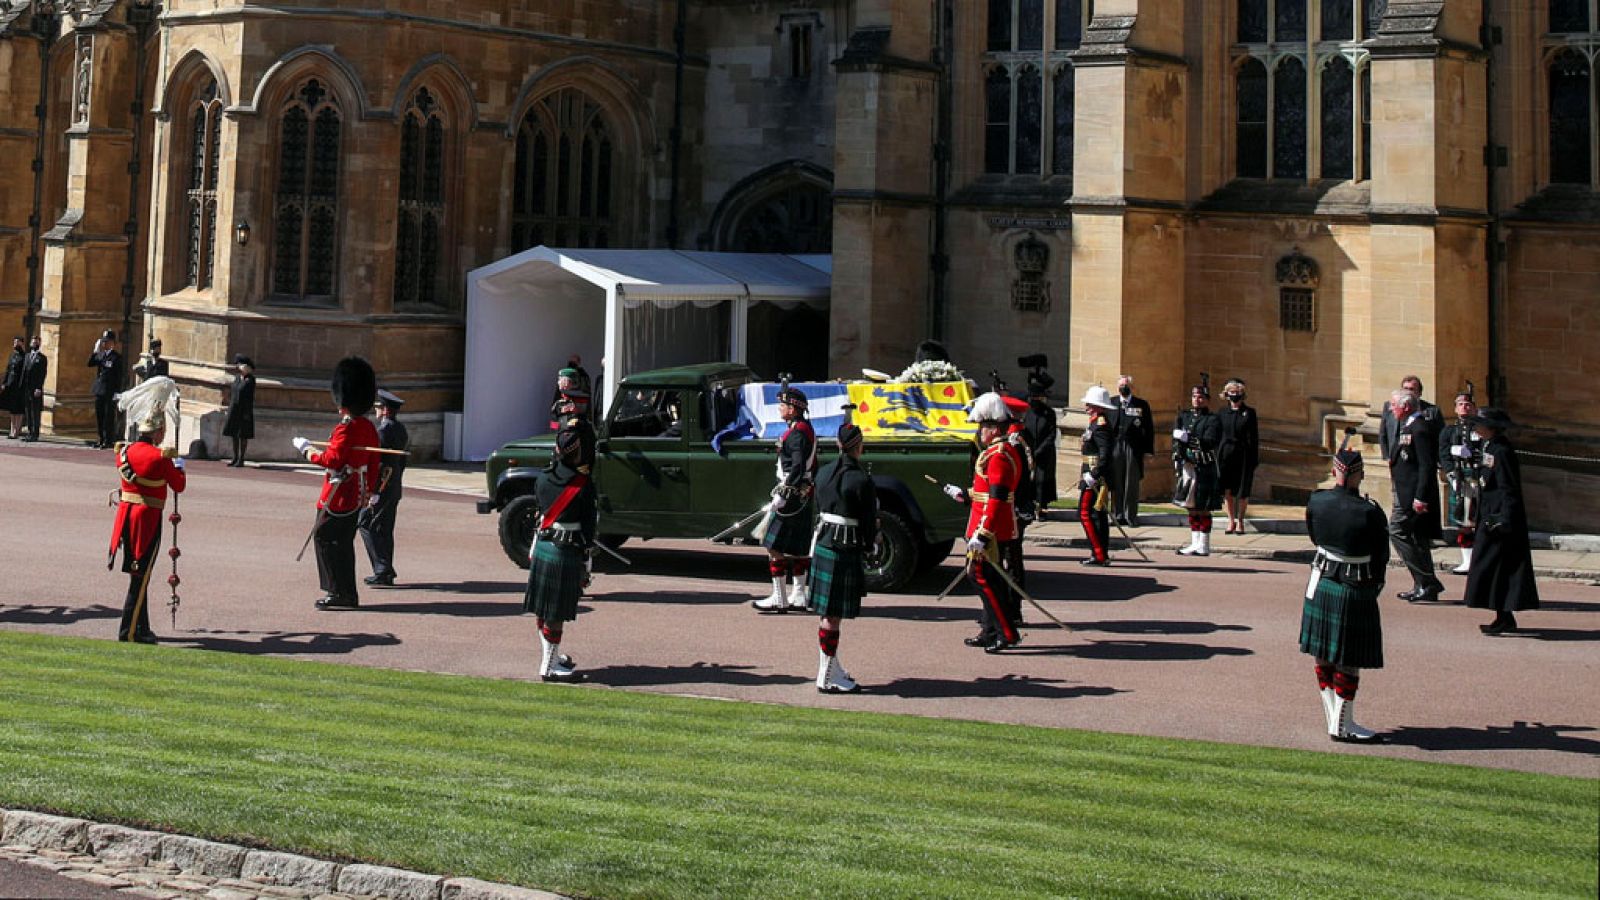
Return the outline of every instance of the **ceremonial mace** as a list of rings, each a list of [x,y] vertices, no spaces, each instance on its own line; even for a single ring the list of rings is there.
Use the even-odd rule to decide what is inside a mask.
[[[181,551],[178,545],[178,529],[182,519],[178,508],[181,492],[172,491],[172,510],[167,517],[172,529],[172,544],[168,552],[171,563],[171,573],[167,580],[171,592],[168,604],[172,628],[176,631],[176,614],[181,603],[177,587],[182,583],[178,571],[178,560],[181,555]],[[173,426],[174,454],[181,453],[181,395],[174,389],[176,413]]]

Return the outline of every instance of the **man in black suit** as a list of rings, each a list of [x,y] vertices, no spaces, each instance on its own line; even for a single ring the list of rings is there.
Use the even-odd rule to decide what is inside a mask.
[[[38,441],[40,432],[43,402],[43,390],[48,370],[48,357],[41,352],[41,338],[36,335],[30,341],[30,349],[23,362],[22,375],[22,385],[24,393],[26,422],[28,431],[25,441]]]
[[[401,454],[382,454],[379,482],[365,509],[358,515],[358,528],[374,573],[363,581],[369,585],[394,585],[396,574],[393,564],[395,519],[402,494],[402,483],[407,457]],[[379,390],[377,403],[379,446],[385,450],[409,451],[409,440],[407,430],[397,417],[404,400],[387,390]]]
[[[116,337],[113,331],[107,329],[97,341],[86,365],[96,370],[92,387],[97,425],[97,440],[94,446],[102,449],[111,447],[117,439],[117,414],[116,395],[122,391],[124,376],[122,354],[118,351]]]
[[[1423,383],[1417,375],[1408,375],[1402,379],[1399,390],[1410,392],[1416,398],[1417,410],[1428,424],[1434,436],[1436,443],[1445,426],[1443,417],[1437,406],[1422,399]],[[1395,440],[1398,423],[1389,402],[1385,402],[1382,411],[1379,437],[1381,450],[1385,457],[1389,456],[1392,444]]]
[[[1111,469],[1112,517],[1119,525],[1139,526],[1138,511],[1145,457],[1154,453],[1153,417],[1149,403],[1133,394],[1133,377],[1124,374],[1118,380],[1118,395],[1114,400],[1116,407],[1109,416],[1114,442],[1114,452]]]
[[[1436,601],[1444,588],[1435,573],[1431,550],[1431,541],[1442,536],[1439,514],[1439,499],[1437,435],[1421,409],[1419,399],[1409,391],[1395,391],[1388,406],[1396,422],[1394,437],[1385,451],[1390,468],[1394,500],[1389,523],[1389,533],[1396,552],[1413,576],[1415,586],[1412,591],[1398,593],[1399,597],[1413,603]]]

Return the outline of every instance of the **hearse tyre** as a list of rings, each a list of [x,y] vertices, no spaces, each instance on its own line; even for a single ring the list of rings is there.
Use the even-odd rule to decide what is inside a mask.
[[[530,564],[529,553],[540,521],[541,513],[535,498],[528,493],[511,498],[501,510],[498,529],[501,546],[509,558],[521,568],[528,569]]]
[[[898,511],[879,510],[877,521],[878,525],[876,545],[867,553],[865,561],[867,588],[875,592],[894,592],[905,586],[916,573],[923,542],[920,535]]]

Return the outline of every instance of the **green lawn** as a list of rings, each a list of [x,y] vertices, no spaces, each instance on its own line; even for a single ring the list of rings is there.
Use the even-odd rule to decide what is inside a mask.
[[[789,708],[371,669],[0,632],[0,806],[41,809],[307,853],[515,883],[592,897],[1013,896],[1595,897],[1597,781],[1368,758],[919,718]]]

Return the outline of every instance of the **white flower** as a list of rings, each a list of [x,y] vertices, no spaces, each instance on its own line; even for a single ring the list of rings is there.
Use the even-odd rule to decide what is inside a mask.
[[[897,381],[901,383],[938,383],[960,381],[964,378],[961,371],[948,361],[926,360],[911,365],[902,372]]]

